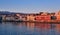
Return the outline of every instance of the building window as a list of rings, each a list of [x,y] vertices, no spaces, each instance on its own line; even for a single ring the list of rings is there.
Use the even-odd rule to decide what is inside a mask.
[[[57,19],[56,16],[51,16],[51,20],[56,20]]]
[[[36,18],[33,19],[36,20]]]

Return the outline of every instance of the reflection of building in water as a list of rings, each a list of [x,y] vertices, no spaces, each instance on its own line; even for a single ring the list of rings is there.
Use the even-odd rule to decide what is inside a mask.
[[[56,24],[51,24],[51,29],[55,29],[56,28]]]
[[[27,29],[31,29],[34,30],[34,28],[38,28],[39,30],[42,29],[46,29],[46,30],[51,28],[51,24],[47,24],[41,23],[28,23],[30,22],[26,23]]]
[[[50,24],[45,24],[43,23],[39,24],[41,23],[36,23],[35,26],[36,28],[45,29],[50,29]]]
[[[29,29],[34,30],[35,24],[36,23],[31,23],[27,22],[27,26],[26,24],[28,31]]]
[[[60,32],[60,24],[56,24],[56,31],[59,32]]]

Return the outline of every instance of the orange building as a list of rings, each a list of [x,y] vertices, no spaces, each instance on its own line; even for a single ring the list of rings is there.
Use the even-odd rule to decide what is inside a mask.
[[[56,13],[55,16],[56,16],[58,21],[60,21],[60,12]]]

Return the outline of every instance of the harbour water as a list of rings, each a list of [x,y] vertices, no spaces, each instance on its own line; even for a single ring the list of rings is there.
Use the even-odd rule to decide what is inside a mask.
[[[0,24],[0,35],[60,35],[60,24],[54,23],[56,24],[52,23],[48,24],[50,23],[35,23],[23,22],[3,22],[1,23]]]

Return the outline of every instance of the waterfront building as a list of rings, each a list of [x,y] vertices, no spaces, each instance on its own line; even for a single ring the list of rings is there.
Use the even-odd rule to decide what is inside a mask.
[[[2,17],[2,22],[3,20],[4,22],[6,15],[1,15]]]
[[[28,14],[27,17],[27,21],[35,21],[35,19],[33,18],[35,18],[34,14]]]
[[[60,21],[60,11],[59,11],[54,15],[57,17],[57,21]]]
[[[20,13],[16,13],[16,16],[20,18],[18,18],[21,22],[22,18],[22,15]]]
[[[5,20],[10,21],[14,20],[14,17],[10,16],[6,16],[5,19]]]
[[[11,14],[6,15],[6,14],[3,15],[4,14],[0,15],[1,16],[2,16],[2,20],[4,21],[8,20],[19,21],[31,21],[44,22],[53,22],[60,21],[60,10],[59,12],[53,13],[48,13],[44,12],[36,13],[24,14],[19,13]]]
[[[18,16],[20,21],[27,21],[27,14],[21,14],[17,13],[16,15]]]
[[[47,13],[43,13],[43,14],[36,16],[35,19],[37,21],[42,21],[40,22],[47,21],[45,22],[49,21],[51,16],[46,14]]]

